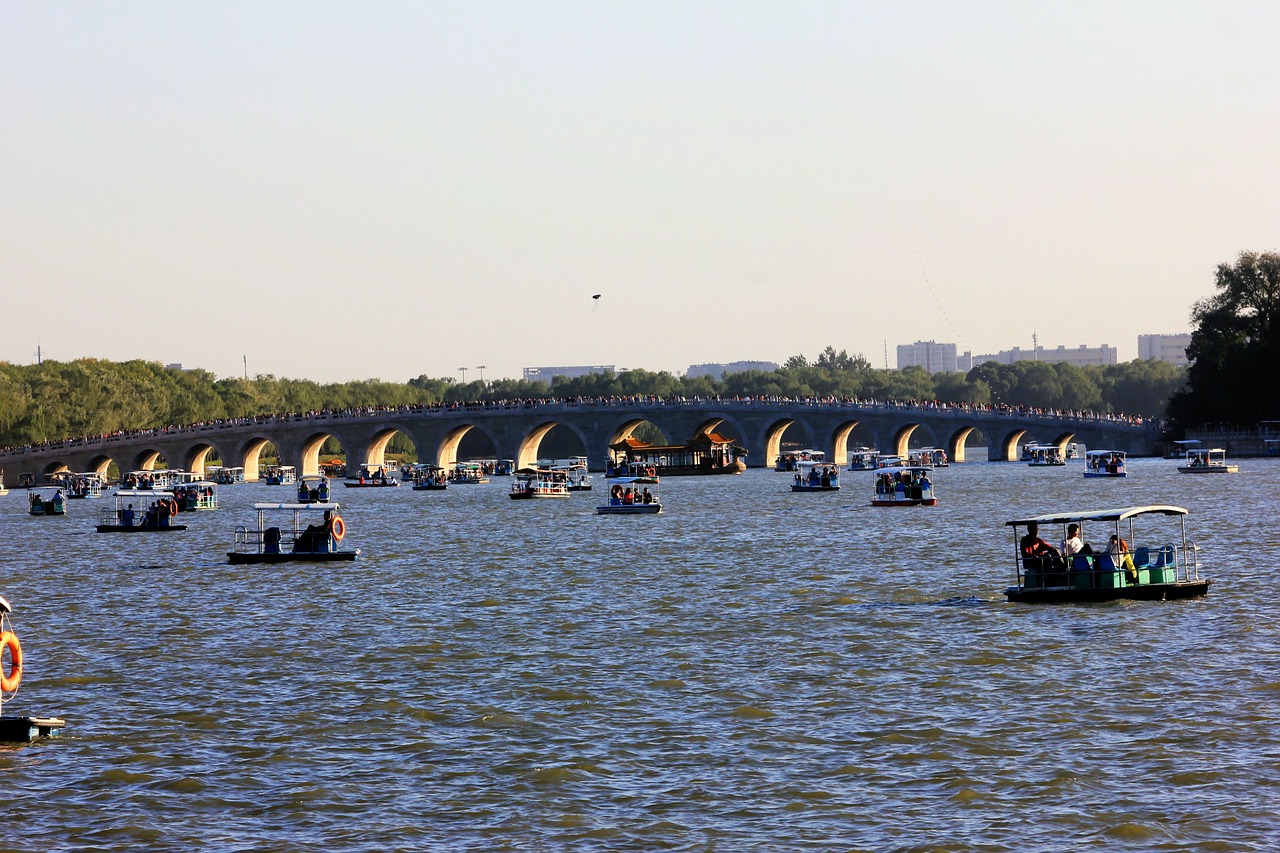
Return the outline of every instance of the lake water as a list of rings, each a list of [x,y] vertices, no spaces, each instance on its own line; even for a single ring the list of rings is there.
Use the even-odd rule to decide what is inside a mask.
[[[289,487],[224,486],[220,511],[182,516],[192,529],[163,535],[93,534],[99,501],[71,501],[67,518],[29,518],[21,490],[0,499],[6,541],[2,586],[27,659],[22,688],[5,713],[63,716],[69,724],[62,738],[0,748],[8,815],[0,848],[18,851],[251,851],[528,850],[851,851],[1275,850],[1280,839],[1280,604],[1274,594],[1280,461],[1243,459],[1238,476],[1182,476],[1168,460],[1132,460],[1127,481],[1084,480],[1082,462],[1051,470],[1014,463],[968,463],[937,471],[938,508],[871,509],[869,472],[844,472],[842,493],[790,494],[790,476],[759,469],[737,476],[665,480],[662,516],[596,517],[603,486],[562,501],[509,501],[509,479],[433,492],[334,489],[361,560],[345,565],[238,566],[225,563],[234,526],[252,523],[252,501],[289,499]],[[1205,600],[1076,606],[1009,605],[1000,592],[1013,580],[1012,517],[1067,509],[1099,509],[1150,502],[1183,505],[1212,590]]]

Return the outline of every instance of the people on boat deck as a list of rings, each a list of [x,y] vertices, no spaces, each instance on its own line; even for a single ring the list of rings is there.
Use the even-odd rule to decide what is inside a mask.
[[[121,510],[120,514],[122,526],[127,527],[132,527],[134,523],[134,511],[133,506],[130,502],[124,510]]]
[[[1069,559],[1078,554],[1085,555],[1092,555],[1092,549],[1081,537],[1079,524],[1073,523],[1067,526],[1067,538],[1063,540],[1060,551],[1063,557]]]
[[[1122,538],[1112,533],[1107,552],[1111,557],[1116,568],[1123,568],[1126,573],[1127,580],[1131,584],[1137,584],[1140,580],[1128,544]]]
[[[928,493],[931,489],[931,482],[927,474],[922,472],[919,481],[919,487],[922,493]]]
[[[641,498],[642,503],[647,504],[651,504],[653,501],[653,496],[648,487],[644,487]]]
[[[624,492],[622,500],[624,505],[633,505],[635,502],[635,493],[631,487],[627,487]]]
[[[294,551],[305,553],[316,553],[330,550],[330,543],[332,534],[333,522],[332,511],[325,510],[322,525],[309,525],[295,542]]]
[[[1020,550],[1026,569],[1046,571],[1059,570],[1065,568],[1060,551],[1038,536],[1038,524],[1031,521],[1027,526],[1028,533],[1020,540]]]

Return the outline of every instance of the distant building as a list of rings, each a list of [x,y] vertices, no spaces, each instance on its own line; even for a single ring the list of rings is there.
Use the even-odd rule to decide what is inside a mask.
[[[1138,336],[1138,360],[1154,360],[1171,363],[1183,367],[1189,364],[1186,351],[1191,341],[1191,333],[1179,334],[1144,334]]]
[[[1065,363],[1075,366],[1108,365],[1118,364],[1118,350],[1114,347],[1104,344],[1097,347],[1089,347],[1085,344],[1075,348],[1060,346],[1052,349],[1041,346],[1025,350],[1017,347],[997,353],[974,356],[971,362],[975,365],[990,362],[1009,364],[1022,361],[1039,361],[1052,364]]]
[[[771,372],[779,370],[780,365],[774,362],[760,361],[739,361],[725,364],[715,363],[692,365],[686,371],[685,376],[690,378],[709,377],[716,381],[722,379],[724,375],[749,371]]]
[[[618,372],[614,365],[605,365],[601,366],[572,366],[550,367],[531,367],[523,368],[523,378],[527,381],[541,381],[550,385],[554,378],[559,377],[573,378],[590,375],[611,372]]]
[[[953,343],[938,343],[934,341],[918,341],[912,344],[897,345],[897,368],[901,370],[908,367],[919,366],[931,374],[946,372],[968,371],[969,365],[961,363],[961,358],[957,353],[957,345]],[[967,351],[964,355],[964,360],[970,359]]]

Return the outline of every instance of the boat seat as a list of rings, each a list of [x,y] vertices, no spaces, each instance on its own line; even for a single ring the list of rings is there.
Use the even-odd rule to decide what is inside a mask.
[[[1147,568],[1150,564],[1150,552],[1148,546],[1139,546],[1133,552],[1132,557],[1136,568]]]
[[[1081,554],[1077,554],[1072,559],[1072,570],[1079,572],[1086,572],[1094,570],[1089,556]]]

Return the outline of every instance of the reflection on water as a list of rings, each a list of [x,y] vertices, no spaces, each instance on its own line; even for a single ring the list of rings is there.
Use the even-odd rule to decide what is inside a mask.
[[[250,503],[284,494],[279,486],[224,487],[221,511],[190,516],[191,531],[161,536],[92,534],[94,502],[72,502],[67,518],[28,518],[21,491],[0,499],[9,544],[3,584],[27,658],[23,687],[6,712],[63,715],[70,725],[62,740],[0,750],[0,764],[11,799],[3,849],[448,850],[608,849],[745,850],[1271,850],[1280,836],[1275,804],[1280,746],[1275,602],[1260,581],[1276,550],[1277,462],[1246,459],[1238,476],[1187,478],[1162,460],[1132,460],[1127,481],[1084,480],[1082,462],[1056,469],[976,462],[937,471],[938,508],[871,509],[869,473],[845,473],[842,493],[791,494],[789,475],[756,469],[740,477],[678,478],[665,483],[663,516],[595,517],[591,492],[560,501],[510,502],[504,480],[440,492],[338,490],[360,562],[338,566],[227,566],[233,526],[251,522]],[[1141,503],[1180,503],[1214,588],[1204,601],[1045,607],[1006,604],[1014,549],[1006,518],[1064,508],[1095,509]]]

